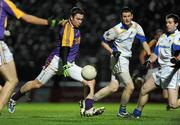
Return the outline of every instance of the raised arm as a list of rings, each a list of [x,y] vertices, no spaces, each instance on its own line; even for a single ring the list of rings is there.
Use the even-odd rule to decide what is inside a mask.
[[[24,13],[24,14],[21,18],[22,20],[28,23],[39,25],[48,25],[48,20],[46,19],[41,18],[28,14]]]
[[[147,54],[147,55],[151,55],[151,51],[149,45],[148,46],[147,42],[143,42],[143,47]]]

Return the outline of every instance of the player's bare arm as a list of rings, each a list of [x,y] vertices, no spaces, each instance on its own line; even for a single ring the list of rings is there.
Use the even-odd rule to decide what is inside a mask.
[[[111,55],[112,51],[112,50],[110,46],[106,43],[105,42],[101,42],[101,46],[107,50]]]
[[[149,45],[148,46],[147,42],[143,42],[143,47],[147,53],[147,55],[151,55],[151,51]]]
[[[139,57],[141,64],[144,64],[145,60],[145,56],[147,55],[146,51],[143,49],[141,52]],[[154,39],[152,40],[148,43],[148,44],[151,49],[156,43],[156,40]]]
[[[155,62],[156,61],[158,57],[153,53],[152,53],[150,57],[150,61],[153,62]]]
[[[24,14],[21,18],[23,21],[34,24],[39,25],[48,25],[48,20],[41,18],[31,15],[24,13]]]

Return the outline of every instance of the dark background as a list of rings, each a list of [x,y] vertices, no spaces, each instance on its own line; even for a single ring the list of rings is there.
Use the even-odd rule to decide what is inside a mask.
[[[155,30],[159,28],[164,29],[165,16],[170,13],[174,13],[179,14],[180,10],[180,7],[177,0],[131,0],[61,0],[11,0],[16,4],[18,8],[29,14],[35,15],[43,18],[54,17],[58,17],[67,18],[70,10],[73,6],[80,6],[85,9],[86,15],[85,20],[81,28],[81,45],[80,52],[76,61],[78,65],[83,66],[87,64],[91,64],[95,65],[98,71],[96,91],[106,84],[110,79],[111,72],[109,68],[109,54],[100,46],[100,42],[99,37],[107,30],[116,24],[120,21],[120,11],[122,7],[127,6],[131,8],[134,12],[134,21],[138,22],[143,28],[147,38],[147,41],[151,40]],[[16,19],[13,17],[9,17],[8,28],[11,32],[11,36],[6,38],[6,42],[9,46],[14,55],[15,60],[17,68],[18,75],[21,85],[25,82],[30,80],[35,79],[40,72],[46,58],[53,48],[56,46],[58,38],[57,33],[58,29],[49,29],[49,27],[32,25]],[[65,79],[62,77],[54,77],[47,85],[38,91],[34,91],[30,93],[31,101],[72,101],[82,97],[82,93],[78,93],[81,89],[79,83],[76,87],[76,83],[70,79]],[[132,75],[139,65],[138,55],[141,49],[141,45],[135,40],[132,50],[133,52],[133,56],[131,60],[130,70]],[[109,98],[103,99],[109,101],[119,101],[119,93],[120,91]],[[154,95],[154,100],[157,101],[161,97],[161,93],[157,93],[160,95],[157,100]],[[138,88],[134,95],[137,99],[138,92]],[[61,81],[65,81],[65,85],[64,83],[63,86]],[[67,87],[67,84],[72,83],[72,87],[71,84]],[[72,94],[73,91],[76,94]]]

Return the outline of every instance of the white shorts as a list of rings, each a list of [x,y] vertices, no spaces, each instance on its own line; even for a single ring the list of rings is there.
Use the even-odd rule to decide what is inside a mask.
[[[151,68],[153,69],[148,69],[147,74],[145,76],[145,80],[149,79],[152,75],[153,73],[157,72],[159,68]]]
[[[155,81],[155,84],[161,87],[162,88],[171,88],[175,89],[179,84],[180,86],[180,73],[178,69],[175,69],[171,67],[163,67],[156,72],[152,74]]]
[[[36,79],[40,81],[43,84],[47,83],[49,79],[55,75],[55,74],[62,75],[63,73],[63,69],[61,61],[59,61],[59,57],[58,56],[54,56],[50,63],[49,62],[48,66],[44,67],[43,68],[41,72]],[[81,72],[82,68],[78,66],[74,63],[69,63],[68,61],[68,65],[71,67],[68,69],[69,74],[71,78],[80,82],[84,81],[83,80],[82,75],[81,77]]]
[[[3,42],[5,41],[0,41],[0,65],[7,63],[9,63],[12,59],[13,61],[13,56],[8,47],[6,43]]]
[[[114,74],[118,72],[118,73],[121,72],[129,72],[129,57],[126,57],[120,56],[118,61],[113,57],[115,56],[111,56],[111,67],[113,74]]]
[[[115,79],[119,81],[119,83],[123,83],[125,85],[128,83],[132,83],[132,79],[129,72],[129,59],[128,57],[124,57],[120,56],[118,61],[117,62],[113,56],[111,56],[111,63],[112,75],[111,80],[114,80]],[[115,66],[116,64],[116,68]]]

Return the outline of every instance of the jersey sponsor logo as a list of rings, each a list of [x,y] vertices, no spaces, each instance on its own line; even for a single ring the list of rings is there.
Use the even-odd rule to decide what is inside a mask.
[[[125,39],[117,39],[116,41],[117,43],[121,43],[125,41],[128,41],[129,39],[129,41],[133,39],[132,37],[129,37]]]
[[[74,39],[75,43],[76,44],[80,44],[80,37],[78,37]]]

